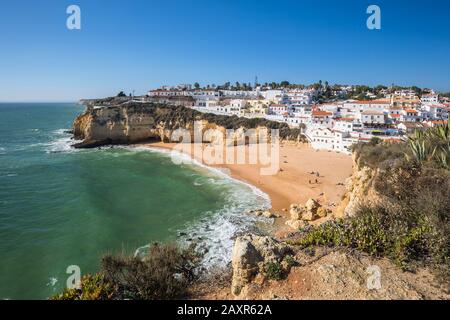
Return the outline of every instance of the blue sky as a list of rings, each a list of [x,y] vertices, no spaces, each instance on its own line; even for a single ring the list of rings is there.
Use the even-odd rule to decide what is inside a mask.
[[[0,3],[0,101],[73,101],[87,97],[98,97],[116,94],[120,90],[142,93],[153,87],[164,84],[193,83],[253,82],[256,74],[261,82],[288,80],[294,83],[310,83],[326,79],[331,83],[416,85],[431,87],[443,91],[450,91],[450,0],[421,1],[390,1],[373,0],[313,1],[187,0],[183,1],[135,0],[42,0],[38,1],[6,0]],[[82,30],[71,30],[66,29],[66,9],[71,3],[81,7]],[[366,9],[372,3],[381,7],[382,30],[368,30],[366,26]]]

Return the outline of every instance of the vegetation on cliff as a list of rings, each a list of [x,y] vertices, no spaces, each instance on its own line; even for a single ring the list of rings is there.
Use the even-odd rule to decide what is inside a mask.
[[[450,172],[448,164],[450,145],[450,129],[448,124],[432,128],[425,132],[417,132],[404,144],[383,143],[375,140],[368,144],[355,145],[356,161],[360,167],[369,166],[376,172],[372,184],[376,191],[386,200],[381,203],[374,204],[362,204],[354,217],[331,222],[308,230],[294,243],[305,247],[311,245],[343,246],[357,249],[373,255],[390,257],[399,265],[405,269],[413,268],[416,263],[431,266],[448,280],[450,275]]]
[[[177,299],[186,297],[188,287],[196,278],[195,272],[199,259],[193,248],[182,249],[175,245],[156,243],[150,246],[148,254],[142,259],[137,257],[108,255],[101,260],[101,269],[98,274],[83,276],[80,288],[66,289],[60,294],[51,298],[55,300],[109,300],[114,299],[155,300]]]
[[[164,128],[173,130],[179,128],[184,128],[188,125],[192,125],[196,121],[205,120],[212,124],[223,127],[226,129],[237,129],[241,128],[248,129],[254,129],[258,127],[265,127],[269,129],[279,129],[280,138],[285,139],[302,139],[304,138],[299,129],[292,129],[285,123],[267,120],[263,118],[247,118],[235,116],[219,115],[209,113],[203,113],[190,108],[179,106],[172,106],[164,104],[148,104],[136,103],[127,105],[128,110],[137,113],[143,112],[148,113],[154,117],[156,123],[160,123],[164,124]]]
[[[209,113],[204,113],[182,106],[154,103],[137,103],[129,102],[121,104],[115,104],[114,100],[105,100],[105,108],[90,108],[75,120],[74,127],[75,138],[85,140],[76,147],[90,147],[104,144],[131,143],[155,139],[168,140],[171,132],[177,129],[193,129],[195,121],[207,121],[209,126],[215,126],[226,129],[252,129],[264,127],[268,129],[278,129],[280,139],[285,140],[305,140],[299,129],[292,129],[285,123],[281,123],[260,118],[254,118],[250,119],[233,116],[218,115]],[[101,102],[95,100],[95,104]]]

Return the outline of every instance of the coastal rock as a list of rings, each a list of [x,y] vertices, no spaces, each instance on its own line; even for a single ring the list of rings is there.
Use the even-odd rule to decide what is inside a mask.
[[[263,212],[262,215],[267,218],[275,218],[279,216],[267,210]]]
[[[320,205],[315,199],[309,198],[305,205],[306,211],[309,211],[314,213],[315,214],[317,210],[320,206]]]
[[[291,219],[286,221],[285,224],[292,228],[296,230],[298,230],[307,226],[309,224],[305,221],[301,220],[296,219],[298,220]]]
[[[290,253],[291,249],[287,246],[280,243],[276,240],[270,237],[266,237],[250,234],[236,238],[232,255],[232,266],[233,272],[231,292],[235,295],[239,295],[244,287],[253,280],[265,263],[270,262],[280,262],[286,254]]]
[[[317,219],[319,217],[316,214],[311,211],[308,211],[304,212],[302,216],[302,220],[307,221],[313,221]]]
[[[312,221],[317,219],[318,217],[317,210],[321,207],[319,203],[315,200],[311,198],[306,202],[305,206],[305,210],[302,215],[302,218],[300,219],[307,221]]]
[[[303,206],[295,204],[292,204],[290,210],[290,215],[292,220],[300,220],[305,209]]]
[[[122,144],[128,144],[153,141],[174,142],[193,143],[194,129],[196,124],[203,133],[210,129],[220,131],[225,136],[228,127],[233,119],[232,117],[207,114],[199,112],[181,105],[172,105],[168,103],[137,103],[130,101],[120,101],[105,99],[97,99],[83,102],[87,105],[87,110],[75,119],[73,126],[74,139],[83,141],[73,146],[80,148],[90,148],[103,145]],[[254,128],[257,136],[260,129],[266,133],[267,127],[266,121],[255,127],[253,122],[245,118],[241,118],[235,131],[230,143],[242,141],[241,137],[245,134],[248,128]],[[284,127],[282,139],[287,140],[304,138],[299,132],[290,130],[288,125],[274,122],[274,127]],[[203,142],[215,142],[215,137],[206,138],[202,133]],[[186,129],[190,139],[180,141],[180,133],[183,133],[183,140],[185,135]]]
[[[317,210],[317,216],[321,218],[328,216],[331,212],[332,211],[323,207],[319,207]]]
[[[258,209],[260,210],[252,210],[248,211],[248,214],[250,214],[260,217],[258,216],[262,216],[268,218],[278,218],[279,216],[279,215],[268,210],[262,210]]]

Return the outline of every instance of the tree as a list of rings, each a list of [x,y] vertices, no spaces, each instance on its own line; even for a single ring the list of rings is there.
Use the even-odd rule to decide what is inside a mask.
[[[197,89],[201,88],[200,87],[200,84],[197,82],[194,83],[194,88]]]
[[[126,94],[122,91],[120,91],[117,95],[117,97],[126,97]]]
[[[285,80],[284,82],[283,80],[280,84],[281,87],[287,87],[291,84],[289,82]]]

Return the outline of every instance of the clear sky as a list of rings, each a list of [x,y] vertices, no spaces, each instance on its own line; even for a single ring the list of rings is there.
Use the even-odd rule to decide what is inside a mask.
[[[443,91],[450,91],[450,0],[413,1],[371,0],[316,1],[218,0],[141,0],[39,0],[3,0],[0,4],[0,101],[73,101],[84,98],[112,95],[120,91],[142,93],[153,87],[165,84],[194,83],[253,82],[256,74],[260,82],[288,80],[293,83],[311,83],[321,80],[332,83],[413,85],[430,87]],[[67,30],[66,25],[66,9],[71,3],[81,7],[81,30]],[[381,30],[368,30],[366,9],[371,3],[381,7]]]

